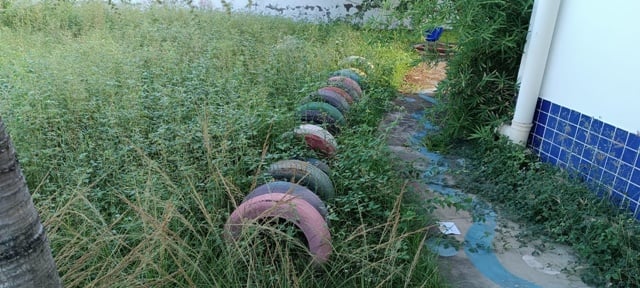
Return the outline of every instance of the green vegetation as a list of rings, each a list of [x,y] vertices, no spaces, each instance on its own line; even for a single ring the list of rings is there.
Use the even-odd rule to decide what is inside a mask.
[[[578,272],[584,281],[597,287],[640,287],[640,224],[623,210],[614,207],[606,194],[599,198],[579,177],[542,163],[526,149],[509,143],[494,133],[494,129],[511,118],[517,89],[516,79],[529,21],[533,0],[506,1],[502,0],[490,1],[463,0],[459,1],[429,1],[401,0],[398,5],[398,15],[411,16],[413,27],[422,27],[429,24],[428,19],[433,24],[448,23],[445,19],[456,19],[451,24],[458,37],[456,55],[448,62],[447,79],[439,83],[437,97],[440,101],[430,116],[442,129],[439,133],[426,138],[426,144],[433,150],[448,151],[452,149],[473,159],[473,167],[462,179],[465,191],[476,194],[497,205],[510,217],[527,225],[526,235],[520,236],[543,237],[549,241],[569,245],[584,263]],[[383,0],[364,1],[371,7],[382,7],[392,2]],[[430,5],[435,8],[426,12],[423,8]],[[425,15],[421,18],[412,18],[417,15]]]
[[[533,0],[501,1],[486,1],[462,0],[453,2],[455,8],[443,11],[452,11],[458,16],[453,26],[458,35],[456,54],[448,63],[447,78],[438,85],[438,96],[443,104],[437,107],[437,120],[443,128],[437,140],[431,139],[429,144],[441,150],[457,140],[464,139],[487,126],[494,127],[511,119],[514,108],[517,91],[517,74],[528,28]]]
[[[441,43],[456,43],[455,54],[447,63],[447,79],[439,83],[437,94],[441,104],[436,107],[432,121],[437,122],[442,129],[438,136],[429,138],[427,145],[436,150],[444,151],[458,140],[463,140],[480,131],[486,126],[494,127],[509,120],[512,115],[518,86],[517,74],[526,37],[533,4],[533,0],[494,0],[488,1],[466,0],[402,0],[398,1],[380,0],[365,0],[362,4],[362,9],[358,15],[362,16],[367,11],[377,8],[386,9],[393,16],[388,19],[406,19],[407,27],[398,27],[422,36],[422,31],[438,26],[444,26],[448,28],[441,38]]]
[[[466,191],[479,195],[500,207],[503,212],[516,221],[527,224],[522,237],[542,237],[550,242],[566,244],[572,248],[582,262],[580,270],[574,271],[580,275],[584,282],[599,287],[640,287],[640,241],[640,224],[623,209],[615,208],[607,199],[608,194],[600,198],[575,176],[550,165],[540,163],[538,159],[523,147],[512,144],[505,139],[494,141],[492,132],[482,135],[478,134],[474,145],[472,167],[468,172],[468,178],[464,178],[463,186]]]
[[[426,221],[403,203],[403,183],[390,162],[384,139],[376,127],[412,59],[408,37],[399,31],[368,31],[338,23],[327,25],[302,24],[282,19],[153,6],[147,9],[114,8],[98,2],[71,4],[67,1],[44,1],[39,4],[4,3],[0,15],[0,114],[9,128],[37,207],[47,228],[56,262],[66,287],[442,287],[433,259],[421,248]],[[319,87],[341,59],[350,55],[361,55],[371,60],[376,68],[370,77],[366,98],[353,108],[338,139],[340,149],[337,158],[329,160],[338,197],[329,204],[334,251],[330,263],[320,271],[310,267],[306,251],[292,230],[259,227],[243,241],[231,246],[223,240],[222,226],[231,211],[252,188],[266,180],[264,172],[271,162],[311,153],[287,133],[296,126],[294,109],[302,98]]]

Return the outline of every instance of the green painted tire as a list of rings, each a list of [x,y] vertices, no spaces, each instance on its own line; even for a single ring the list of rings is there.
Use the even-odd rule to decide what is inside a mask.
[[[336,121],[336,125],[345,125],[346,121],[342,113],[338,109],[327,103],[321,102],[310,102],[301,105],[295,110],[299,113],[306,111],[318,111],[326,114],[332,118]]]

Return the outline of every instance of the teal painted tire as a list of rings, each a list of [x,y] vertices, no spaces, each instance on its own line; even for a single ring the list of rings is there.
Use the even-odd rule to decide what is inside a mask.
[[[330,74],[330,77],[338,76],[342,76],[347,77],[355,81],[361,88],[363,85],[363,77],[357,72],[359,71],[352,68],[348,68],[346,69],[342,69],[335,71]]]

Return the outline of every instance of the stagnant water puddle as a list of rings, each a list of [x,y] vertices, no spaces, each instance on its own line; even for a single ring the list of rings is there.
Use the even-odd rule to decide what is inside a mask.
[[[467,257],[480,273],[495,283],[503,287],[516,287],[531,288],[540,286],[518,277],[507,270],[498,259],[492,248],[492,244],[495,234],[497,214],[488,203],[473,197],[454,187],[449,187],[445,178],[446,173],[450,171],[449,161],[454,161],[460,166],[464,166],[464,159],[449,160],[443,155],[428,150],[424,145],[424,138],[430,133],[436,132],[438,128],[424,118],[424,111],[418,111],[410,116],[421,123],[420,129],[412,135],[411,144],[425,157],[429,160],[433,165],[422,174],[422,178],[430,190],[445,197],[450,201],[461,204],[470,203],[468,208],[473,216],[473,223],[467,231],[462,244],[456,242],[452,239],[435,237],[428,240],[425,244],[430,250],[443,257],[449,257],[457,255],[459,245],[464,250]],[[425,94],[419,94],[418,96],[429,103],[436,104],[437,100]],[[408,97],[403,100],[410,103],[416,100]]]

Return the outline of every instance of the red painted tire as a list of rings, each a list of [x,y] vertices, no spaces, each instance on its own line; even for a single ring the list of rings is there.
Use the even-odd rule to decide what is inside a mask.
[[[326,206],[318,196],[310,190],[303,186],[294,183],[283,181],[275,181],[260,186],[251,191],[248,195],[245,196],[242,203],[246,202],[249,200],[258,196],[270,193],[279,193],[288,194],[304,200],[315,208],[327,223],[328,210]]]
[[[326,201],[333,199],[335,196],[335,190],[333,184],[328,176],[318,168],[308,162],[297,160],[282,160],[270,165],[268,172],[275,180],[287,181],[304,186],[312,191],[322,199]]]
[[[305,236],[309,250],[313,257],[312,262],[320,265],[327,262],[332,251],[331,236],[326,223],[323,218],[313,206],[302,199],[294,196],[282,193],[269,193],[252,198],[238,206],[229,217],[224,227],[227,237],[233,240],[237,240],[242,235],[243,225],[267,218],[279,218],[284,219],[294,224],[302,231]]]
[[[337,87],[346,91],[357,103],[362,96],[362,90],[359,84],[355,81],[347,77],[343,76],[333,76],[328,79],[327,84],[331,86]]]
[[[303,137],[307,145],[310,149],[318,152],[328,157],[331,157],[336,155],[338,149],[336,140],[331,133],[319,126],[310,124],[303,124],[294,129],[294,133],[299,136]]]

